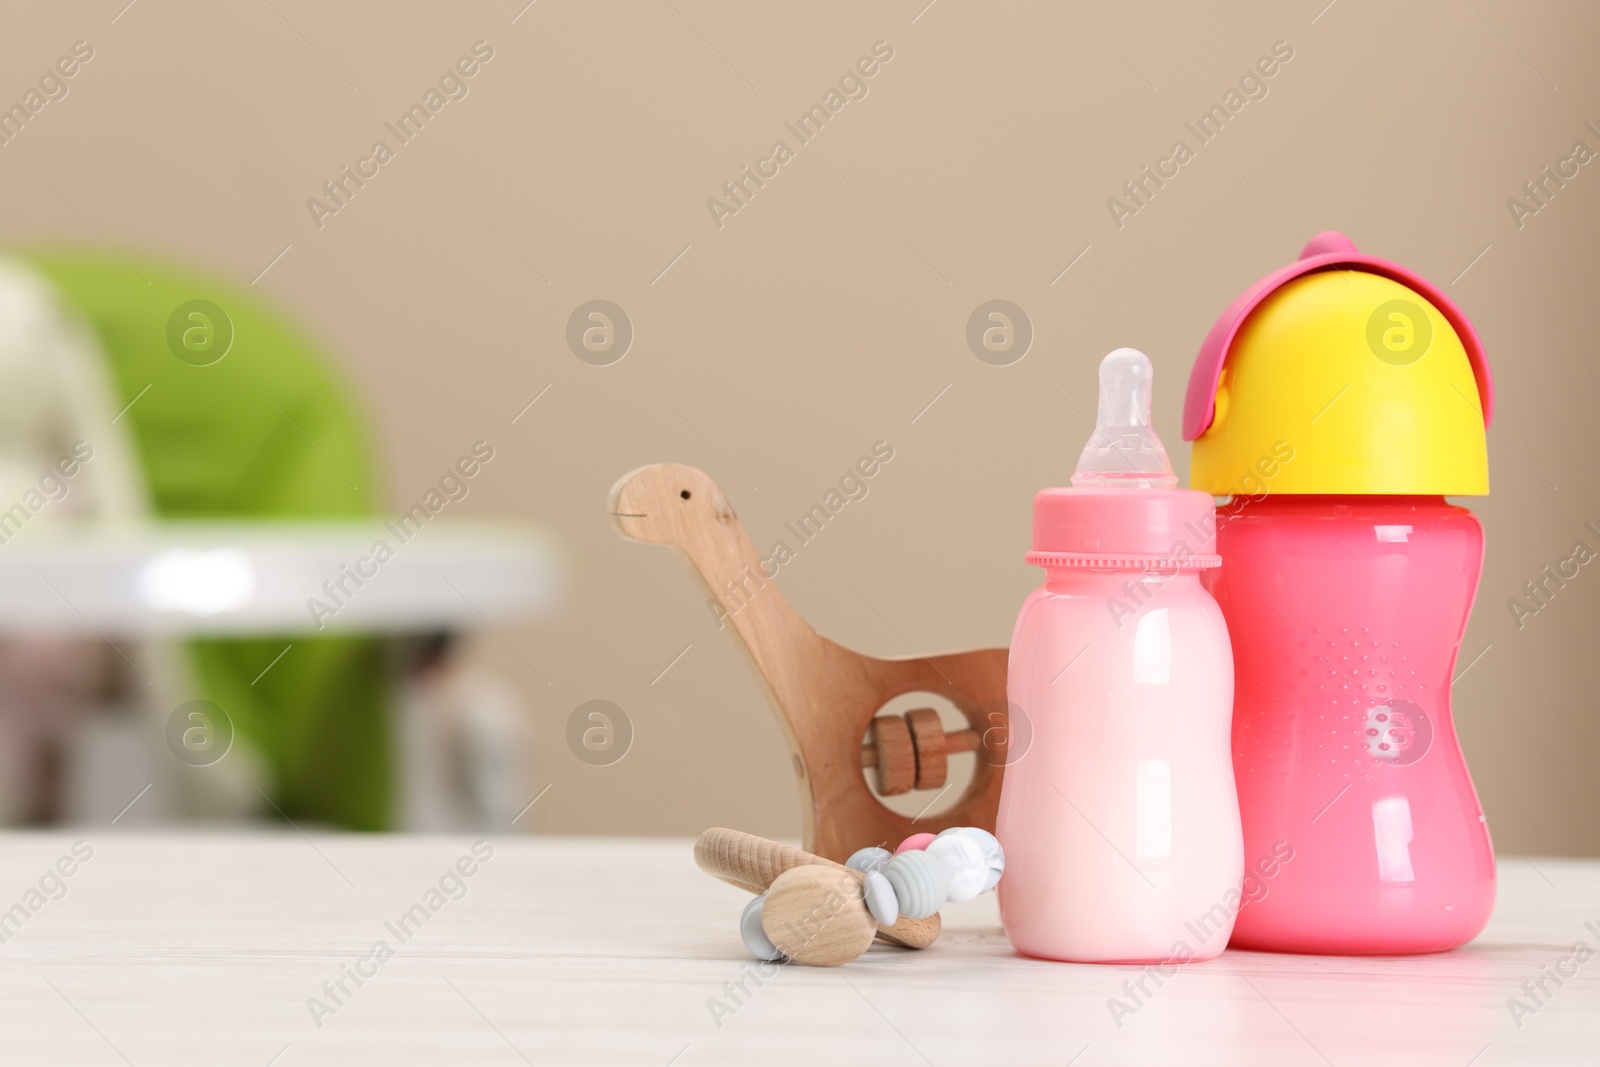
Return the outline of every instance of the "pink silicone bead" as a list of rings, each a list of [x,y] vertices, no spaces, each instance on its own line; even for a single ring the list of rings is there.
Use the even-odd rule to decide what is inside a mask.
[[[896,854],[914,850],[925,850],[928,844],[935,840],[936,834],[924,832],[912,835],[904,840],[896,849]]]

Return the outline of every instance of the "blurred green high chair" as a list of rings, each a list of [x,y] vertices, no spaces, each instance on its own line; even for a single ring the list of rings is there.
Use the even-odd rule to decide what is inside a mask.
[[[152,513],[170,519],[326,520],[371,518],[379,498],[367,438],[353,401],[315,344],[248,291],[142,257],[137,269],[117,255],[33,249],[21,253],[86,320],[107,360],[122,424],[131,440]],[[288,817],[364,830],[388,829],[394,822],[393,748],[388,713],[393,667],[387,642],[376,638],[287,635],[282,638],[197,640],[186,643],[190,674],[204,696],[226,710],[238,732],[263,758],[271,774],[271,802]],[[292,652],[272,662],[292,642]]]

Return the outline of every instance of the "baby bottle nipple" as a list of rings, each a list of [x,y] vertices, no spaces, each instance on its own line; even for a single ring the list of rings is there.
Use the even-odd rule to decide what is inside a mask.
[[[1175,488],[1178,483],[1162,443],[1150,424],[1153,370],[1149,357],[1134,348],[1120,348],[1105,356],[1099,367],[1099,395],[1096,428],[1082,451],[1071,484],[1075,487]]]

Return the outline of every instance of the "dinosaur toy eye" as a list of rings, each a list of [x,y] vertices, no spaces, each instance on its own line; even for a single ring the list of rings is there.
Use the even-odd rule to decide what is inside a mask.
[[[691,499],[691,492],[686,489],[680,492],[680,497],[685,500]]]

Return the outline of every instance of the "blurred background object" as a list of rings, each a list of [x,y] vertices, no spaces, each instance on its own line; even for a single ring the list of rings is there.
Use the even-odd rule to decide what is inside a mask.
[[[0,707],[13,774],[0,780],[11,821],[88,818],[139,795],[139,822],[180,815],[215,819],[269,809],[288,819],[361,829],[473,827],[510,819],[532,780],[528,716],[506,689],[454,662],[447,635],[396,643],[374,631],[428,632],[461,621],[457,597],[473,603],[442,571],[421,591],[405,581],[418,562],[438,562],[438,544],[413,548],[392,567],[379,545],[396,553],[433,513],[385,528],[374,519],[373,477],[357,409],[315,348],[258,300],[214,280],[152,261],[136,272],[115,255],[34,250],[0,266],[0,394],[6,397],[0,486],[20,503],[0,519],[16,523],[4,562],[14,636],[0,647]],[[548,599],[548,574],[523,587],[526,600],[491,606],[527,610]],[[364,577],[377,585],[355,614],[325,636],[326,620],[357,600]],[[27,603],[29,578],[39,579],[64,605]],[[273,550],[305,559],[298,573],[268,566]],[[489,550],[488,562],[515,566],[518,558]],[[501,572],[488,576],[498,587],[518,576]]]
[[[1600,261],[1600,174],[1572,161],[1577,140],[1598,151],[1600,6],[1561,0],[1528,11],[1506,0],[1417,5],[1240,0],[1206,5],[894,3],[544,2],[203,4],[200,0],[84,0],[10,10],[0,44],[0,107],[20,100],[82,40],[94,53],[0,148],[6,194],[0,238],[10,248],[90,248],[138,287],[176,263],[208,283],[147,314],[151,331],[221,278],[293,316],[347,385],[297,411],[297,387],[264,365],[205,398],[199,421],[239,419],[240,434],[291,453],[263,458],[319,487],[302,503],[247,481],[227,502],[390,519],[415,503],[476,440],[491,442],[497,457],[439,521],[490,517],[545,525],[567,551],[570,595],[556,623],[502,621],[464,633],[451,654],[462,668],[493,668],[521,702],[539,760],[516,827],[564,832],[687,834],[718,823],[785,838],[801,829],[789,758],[758,682],[686,568],[611,532],[605,493],[620,474],[652,462],[687,462],[723,484],[761,552],[784,540],[796,554],[777,577],[787,598],[827,638],[881,657],[1003,645],[1036,575],[1024,562],[1033,492],[1065,482],[1094,412],[1097,360],[1122,345],[1148,352],[1156,367],[1155,428],[1179,441],[1182,386],[1206,331],[1227,302],[1325,228],[1418,271],[1450,294],[1483,336],[1500,398],[1490,442],[1491,496],[1472,504],[1488,531],[1487,569],[1457,669],[1454,706],[1464,747],[1501,853],[1600,855],[1598,749],[1600,577],[1543,578],[1600,529],[1600,377],[1589,310]],[[373,712],[382,674],[373,643],[340,638],[277,685],[307,682],[336,657],[355,666],[319,706],[352,702],[346,726],[299,707],[259,743],[292,799],[377,825],[376,783],[403,728]],[[804,544],[788,532],[879,439],[896,455],[867,489]],[[216,650],[207,683],[244,688],[291,639]],[[804,142],[790,131],[865,56],[874,72]],[[338,758],[305,747],[315,733],[389,738],[390,754]],[[585,749],[586,704],[602,699],[625,749]],[[1004,352],[980,341],[995,301],[1021,310]],[[433,91],[442,103],[404,143],[388,129]],[[148,474],[151,512],[181,505],[183,480]],[[250,384],[253,379],[361,489],[353,492]],[[113,368],[105,405],[112,416],[148,381]],[[137,441],[140,409],[162,403],[160,381],[117,422]],[[166,375],[230,367],[193,368],[158,346]],[[781,139],[793,157],[751,181]],[[608,301],[612,348],[591,315]],[[464,56],[476,74],[439,87]],[[1265,56],[1273,75],[1239,85]],[[292,664],[298,643],[256,688]],[[105,674],[132,673],[110,652]],[[1213,115],[1203,142],[1187,127]],[[1172,175],[1175,141],[1191,150]]]

